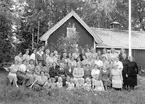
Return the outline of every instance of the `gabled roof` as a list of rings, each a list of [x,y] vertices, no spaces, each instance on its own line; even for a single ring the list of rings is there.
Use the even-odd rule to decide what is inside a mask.
[[[128,30],[118,30],[112,29],[96,28],[91,28],[92,30],[93,31],[102,39],[103,43],[97,44],[97,47],[104,48],[128,48],[129,46],[128,34]],[[132,31],[132,38],[131,36],[132,49],[145,49],[145,32],[141,31]]]
[[[87,30],[94,39],[96,43],[101,43],[102,41],[90,28],[74,11],[72,11],[62,19],[55,25],[43,35],[40,39],[42,41],[46,41],[53,32],[55,31],[61,26],[68,20],[72,17],[73,17]]]

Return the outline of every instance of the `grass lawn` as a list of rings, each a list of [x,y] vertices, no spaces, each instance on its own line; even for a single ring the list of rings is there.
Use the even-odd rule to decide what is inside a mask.
[[[50,90],[43,89],[38,91],[35,91],[31,89],[21,87],[19,88],[11,87],[6,85],[6,79],[7,73],[3,71],[1,71],[0,74],[0,104],[145,104],[145,78],[140,76],[138,78],[138,85],[135,89],[134,91],[115,91],[111,89],[109,91],[105,92],[96,92],[80,90],[68,91],[64,89],[60,89]]]

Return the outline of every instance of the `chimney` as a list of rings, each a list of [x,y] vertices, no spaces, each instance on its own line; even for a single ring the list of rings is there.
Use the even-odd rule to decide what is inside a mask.
[[[119,22],[115,21],[111,23],[110,26],[111,29],[121,29],[121,24]]]

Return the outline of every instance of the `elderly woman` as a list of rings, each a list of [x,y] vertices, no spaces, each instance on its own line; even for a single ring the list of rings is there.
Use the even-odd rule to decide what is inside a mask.
[[[19,61],[17,60],[16,59],[14,64],[13,64],[8,68],[9,70],[8,78],[10,82],[10,84],[14,84],[17,88],[18,87],[17,82],[18,78],[17,80],[17,75],[16,74],[19,69]]]
[[[137,84],[137,80],[138,68],[137,64],[134,60],[132,56],[129,57],[128,70],[128,83],[129,87],[133,90],[134,88]]]
[[[123,87],[124,89],[128,88],[128,69],[129,59],[128,61],[127,56],[125,52],[124,54],[123,52],[121,61],[123,65],[122,75],[123,77]]]

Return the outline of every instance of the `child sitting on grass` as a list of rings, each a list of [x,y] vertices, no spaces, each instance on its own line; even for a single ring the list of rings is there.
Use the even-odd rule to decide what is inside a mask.
[[[90,78],[86,78],[84,85],[84,89],[88,91],[92,90],[91,89],[91,79]]]
[[[34,81],[30,87],[31,89],[34,85],[38,87],[43,87],[48,83],[47,80],[48,80],[47,76],[45,76],[44,72],[41,71],[40,73],[41,74],[36,76]]]
[[[92,86],[95,91],[104,91],[104,87],[102,81],[100,80],[92,79]]]
[[[74,89],[74,82],[73,78],[68,77],[66,83],[67,86],[67,90],[71,90]]]
[[[63,81],[61,77],[58,77],[58,82],[57,80],[56,87],[58,88],[62,88],[63,86],[63,82],[61,81]]]
[[[57,88],[56,79],[55,78],[51,78],[51,89],[56,89]]]

